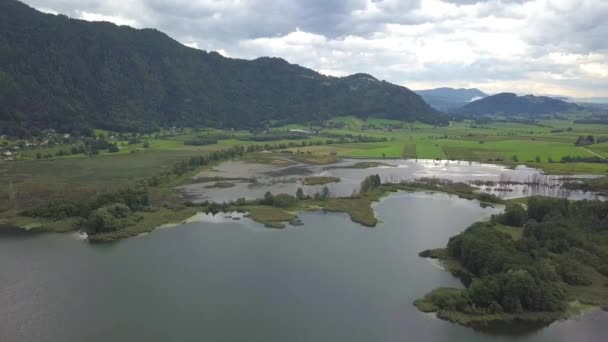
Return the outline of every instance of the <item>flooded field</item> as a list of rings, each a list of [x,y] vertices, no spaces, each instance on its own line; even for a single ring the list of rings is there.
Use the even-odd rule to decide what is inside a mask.
[[[295,194],[298,187],[303,188],[305,194],[311,195],[321,190],[323,185],[310,186],[303,184],[305,177],[339,177],[339,182],[326,184],[332,195],[337,197],[348,196],[359,189],[361,181],[370,174],[378,174],[384,182],[410,181],[422,178],[437,178],[472,184],[484,191],[492,193],[504,198],[513,198],[531,195],[539,195],[580,199],[593,199],[597,197],[594,193],[565,189],[561,187],[563,176],[545,175],[539,170],[522,166],[513,169],[500,165],[461,161],[433,160],[364,160],[367,165],[376,165],[369,167],[361,167],[362,160],[346,159],[332,165],[310,165],[294,162],[286,166],[281,166],[234,161],[225,162],[214,168],[196,175],[191,184],[181,186],[177,188],[185,198],[194,202],[208,201],[222,202],[234,200],[243,197],[247,199],[261,198],[268,191],[274,194],[282,193]],[[225,186],[215,186],[209,179],[230,179],[229,184]],[[198,183],[196,179],[206,181]]]

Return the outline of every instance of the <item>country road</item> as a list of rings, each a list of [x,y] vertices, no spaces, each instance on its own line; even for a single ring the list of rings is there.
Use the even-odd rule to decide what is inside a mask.
[[[600,158],[605,160],[608,158],[605,158],[605,157],[590,150],[586,148],[578,146],[580,147],[578,148],[580,148]]]

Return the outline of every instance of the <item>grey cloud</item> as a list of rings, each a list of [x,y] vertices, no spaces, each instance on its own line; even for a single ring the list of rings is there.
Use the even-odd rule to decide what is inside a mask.
[[[208,36],[218,36],[221,40],[266,37],[284,35],[299,29],[304,31],[316,33],[332,38],[350,34],[369,35],[387,22],[404,23],[414,21],[409,16],[409,12],[419,6],[420,0],[381,0],[373,2],[382,11],[377,16],[366,18],[358,18],[351,16],[354,11],[365,9],[368,0],[309,0],[305,1],[285,0],[280,1],[268,0],[251,0],[239,2],[176,0],[172,1],[158,0],[146,0],[130,2],[84,0],[26,0],[27,3],[39,8],[45,8],[73,16],[78,16],[78,11],[85,11],[108,15],[119,15],[136,20],[144,26],[156,26],[171,33],[184,36],[196,34]]]
[[[608,2],[602,1],[598,1],[594,3],[574,1],[571,6],[560,7],[556,5],[552,5],[547,8],[547,11],[533,22],[530,31],[527,35],[531,43],[539,46],[554,46],[562,48],[572,52],[585,53],[591,51],[604,51],[608,50],[608,23]],[[557,2],[550,2],[551,5]]]
[[[608,2],[601,0],[548,0],[547,4],[531,17],[529,11],[545,3],[531,0],[442,0],[457,10],[438,15],[434,11],[422,13],[423,0],[281,0],[225,0],[140,0],[136,1],[112,0],[24,0],[30,5],[77,17],[84,11],[107,16],[116,16],[137,21],[139,27],[154,27],[185,43],[197,43],[200,48],[208,50],[221,50],[233,57],[253,58],[265,55],[276,55],[311,68],[341,73],[368,72],[382,79],[403,84],[416,81],[484,83],[492,81],[508,83],[543,81],[548,85],[567,86],[596,92],[600,89],[608,89],[608,81],[605,77],[591,78],[582,74],[577,65],[561,65],[548,62],[548,55],[552,53],[601,54],[604,58],[598,63],[607,63],[608,39]],[[419,44],[428,44],[428,40],[440,37],[453,37],[476,49],[473,61],[426,61],[419,56],[415,46],[410,46],[411,51],[402,51],[376,45],[376,40],[391,34],[387,30],[388,23],[397,25],[408,35],[411,30]],[[503,30],[498,19],[526,24],[514,33],[526,46],[525,55],[516,57],[494,56],[475,43],[475,31],[468,37],[461,37],[465,28],[482,33]],[[281,38],[297,30],[322,36],[325,42],[321,45],[310,45],[308,50],[284,48],[278,51],[272,46],[249,44],[259,38]],[[544,75],[565,75],[560,79],[533,79]],[[354,44],[344,43],[348,36],[362,40]],[[423,33],[416,33],[416,27],[427,27]],[[382,44],[401,44],[390,40]],[[374,11],[366,11],[371,2]],[[437,52],[451,55],[453,51]]]
[[[497,2],[494,0],[444,0],[444,2],[452,3],[458,5],[468,5],[473,4],[480,3]],[[505,3],[523,3],[531,1],[532,0],[503,0],[500,2]]]

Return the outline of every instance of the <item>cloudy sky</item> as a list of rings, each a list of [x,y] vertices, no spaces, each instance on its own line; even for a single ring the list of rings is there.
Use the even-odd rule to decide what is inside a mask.
[[[152,27],[163,31],[184,44],[204,50],[215,50],[226,56],[251,59],[261,56],[276,56],[330,75],[344,75],[359,72],[369,73],[379,78],[415,89],[444,86],[461,87],[477,87],[487,92],[513,91],[518,93],[557,94],[579,97],[608,96],[608,0],[310,0],[25,0],[24,2],[40,10],[93,21],[103,20],[139,28]]]

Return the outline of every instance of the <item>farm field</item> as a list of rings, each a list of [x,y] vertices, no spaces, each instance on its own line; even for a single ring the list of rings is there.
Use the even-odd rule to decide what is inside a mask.
[[[608,169],[607,165],[588,163],[559,163],[562,158],[568,156],[586,158],[596,156],[608,158],[608,142],[595,144],[581,148],[573,144],[579,136],[595,135],[599,138],[608,135],[608,127],[600,125],[584,125],[574,124],[572,120],[546,120],[533,125],[528,124],[498,123],[477,128],[466,122],[453,124],[448,127],[433,128],[426,125],[413,124],[402,130],[360,129],[366,126],[363,120],[351,118],[344,118],[348,128],[327,130],[334,134],[363,134],[378,137],[386,137],[390,141],[379,143],[338,144],[306,147],[299,151],[321,154],[333,153],[339,156],[359,158],[405,158],[466,160],[515,164],[526,164],[543,169],[548,172],[569,173],[606,173]],[[382,120],[382,124],[390,124],[390,120]]]
[[[118,152],[112,153],[102,150],[95,156],[75,155],[59,156],[46,159],[36,159],[37,154],[53,154],[62,149],[69,149],[79,144],[74,143],[46,148],[27,149],[22,151],[20,160],[16,162],[0,162],[0,186],[8,190],[10,186],[22,196],[35,196],[41,199],[52,193],[68,193],[75,189],[93,193],[123,186],[137,179],[153,176],[185,159],[236,146],[279,146],[278,150],[287,150],[294,154],[302,153],[315,157],[332,156],[354,158],[406,158],[466,160],[514,165],[523,164],[541,169],[550,174],[608,174],[608,164],[583,162],[569,163],[559,163],[565,156],[585,158],[595,157],[608,158],[608,141],[580,147],[574,145],[579,136],[594,135],[595,139],[608,138],[608,125],[574,124],[574,118],[541,120],[534,124],[499,122],[478,127],[471,122],[456,122],[447,127],[437,127],[416,123],[404,123],[392,120],[378,119],[364,120],[348,117],[334,119],[337,127],[317,127],[319,134],[301,139],[283,139],[268,141],[245,140],[253,135],[245,131],[198,130],[186,129],[170,134],[139,135],[137,144],[117,139]],[[187,141],[201,135],[222,137],[214,143],[201,146],[186,145]],[[301,125],[289,125],[271,129],[272,132],[287,132],[291,129],[309,130],[311,126]],[[340,137],[348,137],[363,136],[377,139],[371,142],[341,141]],[[109,137],[112,132],[96,131]]]

